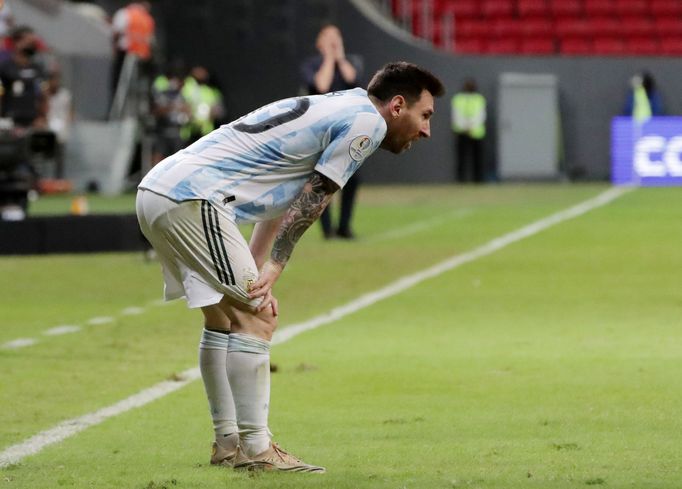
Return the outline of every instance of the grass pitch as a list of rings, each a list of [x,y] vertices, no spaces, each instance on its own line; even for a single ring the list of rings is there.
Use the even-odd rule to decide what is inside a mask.
[[[681,425],[682,393],[682,295],[680,291],[682,194],[676,189],[639,189],[600,209],[547,230],[272,349],[272,359],[280,368],[273,376],[271,428],[282,445],[305,460],[328,467],[327,475],[241,474],[207,465],[212,429],[200,382],[97,426],[0,471],[0,487],[147,488],[502,488],[679,488],[682,477]],[[138,253],[97,255],[0,258],[0,274],[11,279],[0,282],[0,344],[23,336],[39,340],[35,346],[0,352],[0,451],[64,420],[102,408],[195,365],[201,319],[182,304],[148,305],[160,296],[158,264],[147,264]],[[356,219],[357,242],[323,242],[317,227],[304,236],[276,290],[280,300],[282,327],[309,318],[395,280],[600,193],[603,186],[512,186],[469,188],[443,187],[363,188]],[[80,333],[46,337],[44,330],[66,324],[82,326]],[[109,324],[87,325],[88,318],[110,316]],[[129,306],[145,306],[141,314],[121,314]]]

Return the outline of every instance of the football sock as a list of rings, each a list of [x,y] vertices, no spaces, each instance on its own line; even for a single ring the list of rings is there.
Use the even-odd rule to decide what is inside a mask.
[[[270,352],[270,342],[248,334],[232,333],[229,338],[228,353],[228,375],[230,384],[233,390],[239,430],[240,444],[247,456],[254,456],[266,450],[270,445],[270,433],[268,429],[268,421],[270,390],[270,370],[269,366]]]
[[[227,350],[229,337],[227,333],[212,330],[204,329],[199,345],[199,364],[202,378],[208,400],[217,443],[228,449],[236,448],[238,442],[236,416],[233,397],[227,374]]]

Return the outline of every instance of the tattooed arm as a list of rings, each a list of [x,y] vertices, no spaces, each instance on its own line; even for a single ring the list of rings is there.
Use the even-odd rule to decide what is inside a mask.
[[[311,176],[304,186],[301,192],[294,200],[284,215],[272,248],[270,258],[262,267],[260,276],[250,289],[250,298],[262,297],[267,296],[272,287],[286,265],[298,240],[311,225],[322,213],[339,187],[327,177],[315,172]],[[259,309],[266,307],[262,304]]]

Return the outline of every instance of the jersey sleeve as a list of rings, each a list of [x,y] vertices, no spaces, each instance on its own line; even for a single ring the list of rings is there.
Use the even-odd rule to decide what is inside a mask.
[[[366,113],[360,113],[352,120],[344,120],[331,127],[330,142],[321,155],[314,170],[327,177],[342,188],[348,180],[369,156],[378,148],[386,133],[386,124],[382,117],[376,114]]]

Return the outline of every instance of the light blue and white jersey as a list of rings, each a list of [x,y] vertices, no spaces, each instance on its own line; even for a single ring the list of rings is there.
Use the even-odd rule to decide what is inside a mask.
[[[386,133],[386,123],[369,99],[364,89],[355,89],[322,95],[291,98],[272,103],[217,129],[183,150],[157,164],[145,177],[138,186],[177,201],[203,199],[232,210],[238,223],[257,222],[280,216],[299,193],[314,170],[321,173],[342,187],[368,156],[378,148]]]

